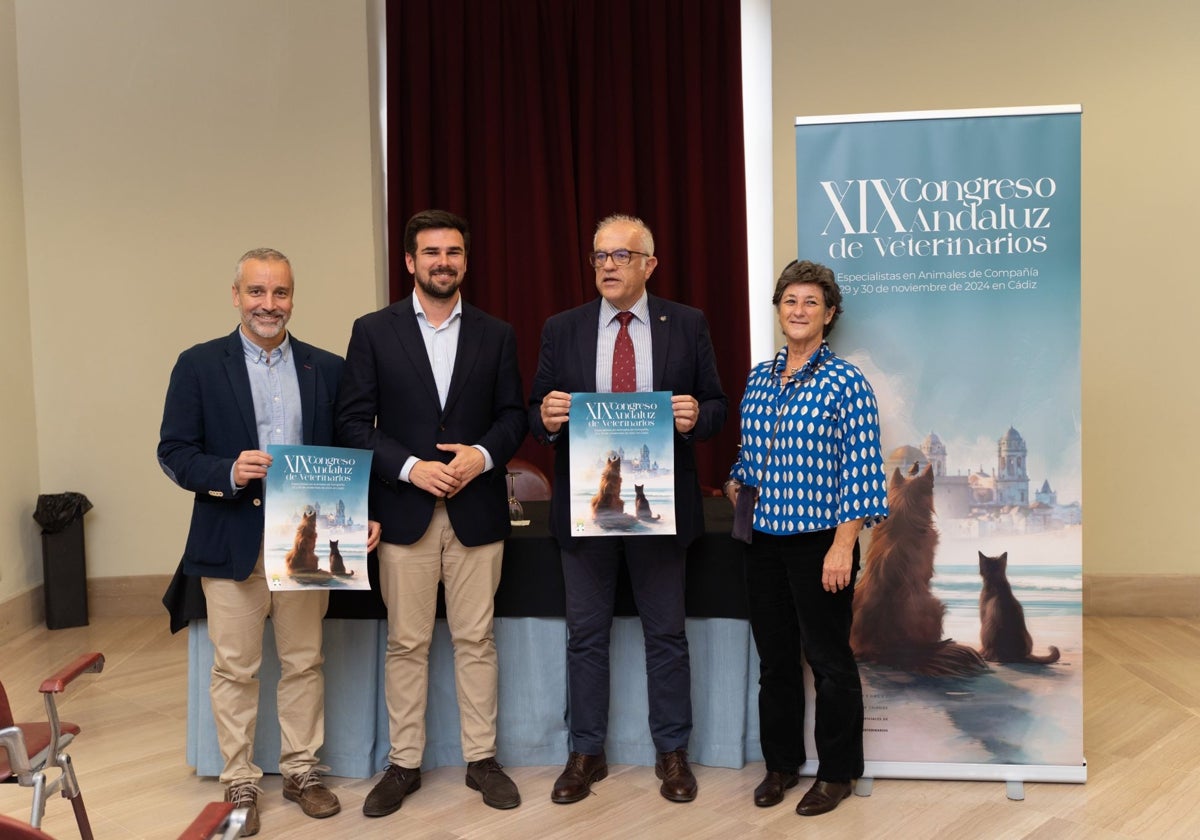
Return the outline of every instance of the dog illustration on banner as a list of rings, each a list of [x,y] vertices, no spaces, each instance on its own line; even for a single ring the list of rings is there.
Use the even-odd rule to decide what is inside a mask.
[[[605,465],[601,473],[598,491],[591,501],[592,518],[600,528],[607,530],[628,530],[637,522],[637,518],[624,513],[625,504],[620,495],[622,485],[621,466],[621,458],[619,454],[606,459]]]
[[[854,592],[851,646],[857,659],[929,676],[969,676],[987,671],[989,666],[975,649],[943,637],[944,604],[932,593],[931,582],[934,572],[934,559],[939,537],[934,521],[932,466],[919,473],[915,462],[906,477],[895,469],[888,488],[889,517],[875,527],[866,560]]]
[[[329,540],[330,552],[330,570],[321,569],[316,551],[318,513],[314,510],[308,510],[301,515],[301,519],[297,527],[293,546],[284,558],[289,576],[296,580],[308,583],[324,583],[335,577],[350,577],[355,573],[347,570],[338,545],[338,541]]]

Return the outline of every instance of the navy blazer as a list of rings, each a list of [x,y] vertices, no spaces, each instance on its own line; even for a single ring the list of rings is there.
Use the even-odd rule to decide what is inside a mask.
[[[707,321],[700,310],[648,294],[653,363],[652,382],[654,390],[694,396],[700,404],[697,423],[688,435],[674,435],[676,540],[685,547],[704,531],[702,500],[693,451],[693,442],[710,438],[720,430],[727,415],[727,398],[722,390]],[[532,434],[540,443],[553,443],[556,452],[550,518],[551,529],[561,546],[573,545],[576,538],[571,536],[569,485],[569,422],[552,442],[542,422],[539,408],[546,394],[555,390],[569,392],[595,392],[598,328],[601,297],[590,302],[552,317],[544,324],[538,366],[529,403],[529,421]]]
[[[464,301],[455,363],[444,409],[440,404],[433,372],[411,296],[358,319],[353,326],[336,407],[337,436],[343,445],[373,450],[370,502],[371,518],[382,523],[382,541],[409,546],[426,534],[437,497],[398,477],[409,456],[448,463],[454,455],[435,448],[439,442],[483,446],[493,458],[494,468],[480,475],[445,503],[457,540],[469,547],[503,540],[510,532],[507,498],[506,466],[528,432],[513,327]]]
[[[180,355],[170,377],[157,451],[159,464],[172,481],[195,494],[191,522],[182,561],[182,572],[190,575],[245,580],[254,569],[261,547],[264,525],[262,480],[253,480],[235,494],[231,487],[231,468],[241,451],[260,449],[252,395],[242,342],[236,329],[230,335],[191,347]],[[333,445],[333,407],[343,363],[341,357],[289,336],[301,399],[304,445]]]

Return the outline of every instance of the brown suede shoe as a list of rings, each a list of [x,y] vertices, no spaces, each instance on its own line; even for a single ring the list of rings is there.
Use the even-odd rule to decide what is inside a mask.
[[[231,783],[226,789],[224,796],[224,801],[233,803],[234,807],[246,809],[246,818],[239,836],[246,837],[257,834],[260,829],[260,823],[257,806],[258,795],[263,791],[253,782]]]
[[[566,804],[582,800],[590,793],[592,783],[605,779],[608,771],[605,755],[603,751],[597,755],[591,755],[575,752],[571,752],[563,772],[555,782],[551,797],[553,803]]]
[[[823,814],[834,810],[840,802],[850,796],[852,788],[851,782],[832,782],[817,780],[803,797],[797,807],[796,812],[803,816],[811,816]]]
[[[761,807],[769,807],[779,804],[783,799],[785,790],[793,788],[798,784],[799,778],[798,773],[788,773],[772,771],[767,771],[765,778],[754,791],[754,805]]]
[[[481,792],[484,803],[491,807],[503,810],[514,808],[520,805],[521,801],[517,787],[510,777],[503,772],[501,765],[493,756],[485,759],[468,763],[465,782],[468,787]]]
[[[690,802],[696,798],[698,785],[689,765],[685,748],[658,754],[655,770],[656,777],[663,780],[660,790],[661,795],[668,800],[676,802]]]
[[[327,818],[340,812],[340,803],[336,795],[322,782],[319,770],[311,767],[306,773],[294,776],[284,776],[282,793],[285,799],[299,803],[304,815],[314,818]]]
[[[363,815],[370,817],[378,817],[391,814],[400,808],[405,797],[420,788],[421,784],[420,768],[411,769],[389,764],[382,777],[369,793],[363,803]]]

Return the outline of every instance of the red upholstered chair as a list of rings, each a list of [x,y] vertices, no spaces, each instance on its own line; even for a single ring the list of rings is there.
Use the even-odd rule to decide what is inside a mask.
[[[232,840],[239,835],[244,825],[247,814],[246,808],[235,808],[231,802],[213,802],[208,804],[192,823],[179,836],[178,840],[208,840],[215,837],[224,840]]]
[[[537,466],[526,460],[519,458],[514,458],[507,463],[507,471],[516,475],[513,481],[516,498],[520,501],[548,501],[551,497],[551,484],[547,477]]]
[[[180,836],[178,840],[211,840],[216,837],[222,840],[232,840],[240,834],[246,815],[246,809],[242,808],[235,809],[232,803],[214,802],[208,804],[205,808]],[[39,829],[0,813],[0,837],[4,840],[54,840]]]
[[[4,840],[52,840],[49,835],[27,824],[7,816],[0,814],[0,837]]]
[[[34,829],[40,829],[47,796],[61,790],[62,796],[71,800],[82,840],[92,840],[92,834],[71,760],[64,749],[81,730],[76,724],[59,720],[55,699],[75,678],[85,673],[95,673],[103,670],[104,658],[101,653],[87,653],[41,683],[41,687],[47,718],[45,722],[15,723],[4,686],[0,686],[0,783],[15,777],[20,786],[34,788],[30,825]],[[48,777],[47,772],[55,768],[59,771],[53,778]]]

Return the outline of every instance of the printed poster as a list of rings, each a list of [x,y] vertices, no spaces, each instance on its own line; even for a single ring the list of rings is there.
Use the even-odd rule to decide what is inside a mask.
[[[281,591],[320,588],[370,590],[367,571],[368,487],[372,451],[334,447],[270,445],[266,448],[273,460],[265,481],[264,567],[270,591]]]
[[[569,420],[571,522],[573,536],[609,536],[672,535],[676,533],[674,494],[674,420],[669,392],[599,393],[572,393]]]
[[[833,348],[862,369],[877,393],[892,515],[863,536],[864,567],[856,589],[853,646],[860,664],[866,703],[865,750],[870,774],[926,777],[989,778],[1037,780],[1082,781],[1087,777],[1083,753],[1081,393],[1080,356],[1080,115],[1078,105],[1056,108],[833,117],[796,120],[798,256],[833,267],[844,295],[843,314],[829,340]]]

